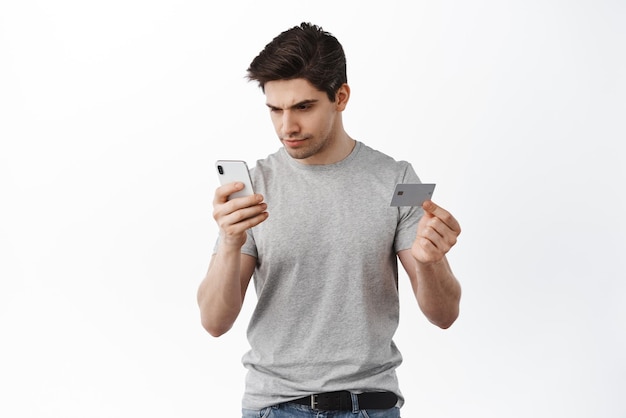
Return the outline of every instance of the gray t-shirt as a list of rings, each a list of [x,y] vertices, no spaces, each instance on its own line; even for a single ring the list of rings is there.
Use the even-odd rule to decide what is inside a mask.
[[[258,258],[254,278],[258,301],[249,324],[248,334],[251,350],[244,355],[243,364],[248,369],[243,408],[258,409],[316,393],[344,390],[355,392],[390,391],[400,396],[399,407],[403,402],[395,371],[403,359],[392,339],[398,325],[399,315],[397,251],[412,247],[422,209],[389,207],[396,183],[420,183],[410,163],[395,160],[357,141],[354,151],[345,159],[332,165],[304,165],[291,158],[283,148],[259,162],[251,171],[255,190],[264,195],[270,216],[265,222],[250,230],[242,252]]]

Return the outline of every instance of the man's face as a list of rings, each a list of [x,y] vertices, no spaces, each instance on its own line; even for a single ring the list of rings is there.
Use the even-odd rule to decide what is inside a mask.
[[[270,81],[266,83],[264,87],[267,105],[270,110],[271,117],[275,130],[289,155],[305,164],[324,164],[326,160],[332,159],[333,146],[339,132],[342,128],[340,123],[338,123],[340,112],[346,106],[339,101],[331,102],[326,93],[318,90],[306,80],[300,79]]]

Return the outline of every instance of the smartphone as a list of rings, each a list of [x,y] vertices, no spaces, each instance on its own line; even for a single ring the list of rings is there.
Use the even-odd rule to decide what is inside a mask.
[[[232,194],[228,198],[229,200],[234,198],[253,195],[254,193],[252,182],[246,162],[241,160],[218,160],[215,164],[221,186],[233,182],[240,182],[244,184],[244,188],[241,190]]]
[[[435,188],[435,184],[425,184],[422,183],[418,184],[397,184],[391,201],[391,206],[421,206],[427,200],[431,199]]]

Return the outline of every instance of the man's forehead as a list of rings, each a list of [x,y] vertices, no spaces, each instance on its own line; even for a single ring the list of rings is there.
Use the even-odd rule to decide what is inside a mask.
[[[325,93],[317,90],[308,80],[301,78],[296,79],[268,81],[264,87],[267,105],[275,107],[286,108],[302,102],[319,100]]]

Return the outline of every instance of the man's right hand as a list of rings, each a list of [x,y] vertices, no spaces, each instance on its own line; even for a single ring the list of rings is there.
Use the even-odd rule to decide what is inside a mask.
[[[263,196],[259,194],[255,194],[251,196],[241,197],[228,200],[228,196],[244,188],[244,184],[237,182],[233,182],[217,188],[215,194],[213,204],[213,216],[220,229],[221,245],[241,248],[245,242],[247,237],[246,230],[264,221],[270,215],[266,212],[267,204],[263,202]]]

